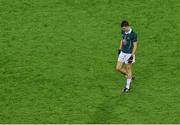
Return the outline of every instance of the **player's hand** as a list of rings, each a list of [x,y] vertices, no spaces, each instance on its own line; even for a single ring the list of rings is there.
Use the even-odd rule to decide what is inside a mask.
[[[121,52],[121,49],[118,49],[118,56]]]
[[[130,65],[133,61],[134,55],[132,54],[128,60],[128,62]]]

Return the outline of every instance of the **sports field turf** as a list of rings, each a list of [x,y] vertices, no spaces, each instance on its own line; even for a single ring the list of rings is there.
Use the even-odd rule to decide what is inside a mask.
[[[0,0],[0,123],[180,123],[180,22],[180,0]],[[119,94],[125,83],[123,76],[115,71],[115,67],[117,59],[117,50],[119,46],[120,35],[119,22],[124,19],[127,19],[138,34],[139,46],[136,57],[136,63],[134,66],[134,72],[137,77],[130,94]]]

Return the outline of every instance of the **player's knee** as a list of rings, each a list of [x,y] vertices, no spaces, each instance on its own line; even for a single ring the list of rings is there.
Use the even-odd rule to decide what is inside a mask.
[[[121,67],[116,66],[118,67],[115,68],[117,69],[115,70],[120,72],[121,71]]]
[[[132,78],[132,72],[130,71],[126,72],[128,73],[127,75],[127,79],[128,77],[129,79]]]
[[[120,71],[122,71],[122,68],[120,67],[116,67],[116,71],[122,72]]]

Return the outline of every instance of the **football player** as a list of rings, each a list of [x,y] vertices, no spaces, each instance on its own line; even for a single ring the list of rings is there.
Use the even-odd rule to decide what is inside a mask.
[[[123,92],[129,92],[130,90],[130,86],[135,77],[132,76],[132,64],[135,63],[135,55],[137,48],[137,43],[138,45],[137,38],[137,34],[130,26],[128,22],[128,21],[125,20],[121,22],[122,38],[120,42],[120,46],[118,52],[119,56],[118,57],[117,65],[116,66],[116,70],[123,74],[127,79],[126,84],[123,90]]]

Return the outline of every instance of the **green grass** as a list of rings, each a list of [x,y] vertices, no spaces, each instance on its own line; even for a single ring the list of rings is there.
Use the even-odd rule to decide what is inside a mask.
[[[180,76],[180,34],[180,0],[0,0],[0,123],[180,123],[179,113],[180,115]],[[125,80],[121,75],[115,71],[115,67],[117,59],[117,49],[119,45],[120,36],[119,21],[127,19],[138,34],[139,46],[136,57],[136,63],[134,66],[134,72],[137,78],[130,93],[126,95],[120,95],[120,90],[124,87]]]

